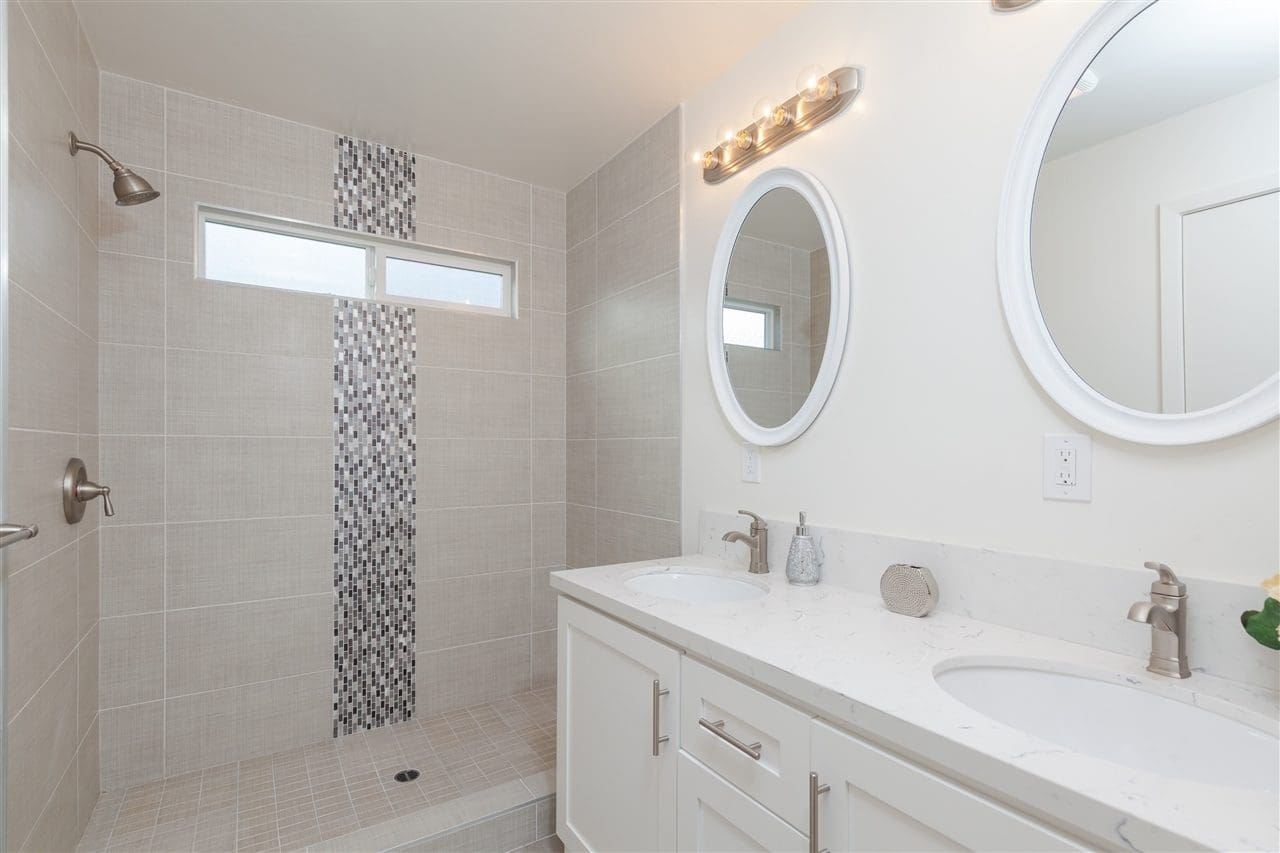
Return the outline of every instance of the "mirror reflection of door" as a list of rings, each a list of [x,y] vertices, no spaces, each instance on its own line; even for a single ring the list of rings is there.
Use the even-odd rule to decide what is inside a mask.
[[[1280,253],[1276,249],[1276,235],[1280,233],[1280,196],[1274,176],[1237,188],[1210,192],[1178,204],[1160,206],[1163,407],[1166,414],[1208,409],[1250,391],[1275,373],[1280,359]]]
[[[1280,168],[1280,5],[1274,0],[1159,0],[1134,17],[1095,57],[1062,110],[1047,147],[1036,184],[1031,227],[1032,270],[1039,309],[1056,347],[1074,372],[1100,394],[1128,408],[1151,413],[1199,412],[1233,400],[1280,373],[1280,229],[1277,225],[1277,174]]]

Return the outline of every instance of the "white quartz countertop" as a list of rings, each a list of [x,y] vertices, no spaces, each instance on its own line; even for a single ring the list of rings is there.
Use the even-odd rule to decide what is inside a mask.
[[[888,612],[878,598],[828,584],[802,588],[787,584],[782,571],[750,576],[736,563],[700,556],[553,572],[552,588],[681,648],[852,731],[887,745],[1065,830],[1092,846],[1145,851],[1186,849],[1269,850],[1280,848],[1280,802],[1271,794],[1160,776],[1069,750],[986,717],[950,696],[933,679],[935,668],[954,658],[1017,658],[1070,671],[1089,670],[1142,689],[1201,704],[1226,701],[1275,725],[1278,694],[1198,674],[1183,682],[1147,673],[1144,660],[940,612],[920,620]],[[729,576],[763,586],[767,595],[751,601],[689,604],[636,592],[624,585],[628,578],[666,568]],[[1046,594],[1028,607],[1060,607],[1061,597]]]

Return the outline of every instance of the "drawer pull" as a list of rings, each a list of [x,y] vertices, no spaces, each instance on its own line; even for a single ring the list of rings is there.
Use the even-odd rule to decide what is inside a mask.
[[[660,681],[656,679],[652,682],[652,756],[658,757],[660,745],[669,741],[669,736],[660,735],[660,698],[669,694],[669,690],[660,688]]]
[[[809,772],[809,853],[829,853],[829,851],[819,847],[819,824],[818,797],[830,791],[830,786],[826,784],[819,785],[818,773],[814,772]]]
[[[714,722],[699,717],[699,726],[710,732],[754,760],[760,760],[762,743],[758,742],[748,745],[724,730],[725,723],[722,719]]]

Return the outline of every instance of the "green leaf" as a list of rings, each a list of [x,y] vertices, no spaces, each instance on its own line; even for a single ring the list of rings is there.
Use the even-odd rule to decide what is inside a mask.
[[[1271,649],[1280,650],[1280,635],[1278,631],[1280,627],[1280,601],[1269,597],[1264,604],[1262,611],[1247,611],[1241,615],[1241,621],[1247,633],[1259,643]]]

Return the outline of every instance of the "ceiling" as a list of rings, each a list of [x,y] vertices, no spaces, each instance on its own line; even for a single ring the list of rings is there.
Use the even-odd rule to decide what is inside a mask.
[[[757,2],[406,2],[322,0],[184,0],[177,2],[130,0],[79,0],[77,7],[101,69],[564,191],[586,176],[687,97],[709,83],[801,9],[804,0]]]
[[[1198,0],[1191,2],[1160,2],[1144,10],[1113,38],[1089,66],[1099,79],[1096,89],[1071,99],[1062,111],[1045,157],[1051,160],[1276,79],[1280,72],[1280,4],[1273,0],[1234,0],[1230,3]]]

